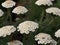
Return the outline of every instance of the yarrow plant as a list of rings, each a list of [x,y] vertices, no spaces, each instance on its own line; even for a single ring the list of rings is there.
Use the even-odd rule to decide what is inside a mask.
[[[59,40],[60,36],[60,2],[59,4],[60,1],[58,0],[1,0],[0,3],[1,4],[0,7],[0,45],[41,45],[39,44],[46,45],[60,45],[60,38]]]
[[[14,40],[14,41],[9,42],[6,44],[11,45],[23,45],[23,43],[18,40]]]
[[[25,21],[21,23],[20,23],[18,27],[17,26],[18,30],[18,32],[19,30],[22,35],[24,33],[29,34],[30,31],[34,32],[36,28],[40,28],[39,27],[38,23],[31,21]]]
[[[49,6],[54,4],[51,2],[55,0],[38,0],[34,3],[37,4],[39,6],[44,5],[48,5]]]
[[[12,12],[13,13],[18,14],[16,15],[20,14],[23,14],[27,12],[29,10],[27,9],[23,6],[19,6],[15,8],[14,8]]]
[[[2,6],[6,8],[13,8],[11,7],[15,6],[16,3],[14,1],[10,0],[6,0],[6,1],[2,3]]]
[[[52,39],[52,37],[48,34],[42,33],[40,33],[35,36],[35,40],[38,41],[38,44],[46,44],[51,43]]]
[[[6,37],[7,35],[11,35],[11,33],[12,33],[17,30],[16,29],[14,26],[5,26],[1,28],[0,29],[0,38],[1,36]]]
[[[47,11],[45,12],[50,13],[54,13],[52,14],[56,15],[60,16],[60,9],[56,7],[51,7],[45,10]]]

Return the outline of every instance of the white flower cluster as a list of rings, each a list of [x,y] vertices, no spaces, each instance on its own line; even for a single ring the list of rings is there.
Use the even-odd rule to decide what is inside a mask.
[[[52,14],[56,15],[60,16],[60,9],[56,7],[51,7],[45,10],[47,11],[45,12],[50,13],[54,13]]]
[[[21,23],[20,23],[18,27],[17,26],[18,30],[18,32],[19,30],[22,35],[24,33],[29,34],[30,31],[34,32],[36,28],[39,28],[38,23],[31,21],[25,21]]]
[[[35,40],[38,41],[38,44],[46,44],[51,43],[52,39],[52,37],[48,34],[44,33],[40,33],[35,36]]]
[[[16,3],[14,1],[10,0],[6,0],[6,1],[2,3],[2,6],[6,8],[10,8],[14,6],[15,6]]]
[[[48,5],[49,6],[54,4],[51,2],[55,0],[38,0],[34,3],[40,6],[41,5]]]
[[[51,37],[49,34],[41,33],[39,33],[39,34],[35,36],[35,40],[38,41],[38,44],[45,44],[50,43],[52,38]]]
[[[17,28],[18,28],[18,30],[21,34],[26,33],[24,34],[29,34],[30,32],[34,32],[38,27],[39,29],[39,24],[35,22],[31,21],[25,21],[21,23],[20,23]],[[57,42],[53,39],[52,38],[49,34],[44,33],[40,33],[35,36],[35,40],[38,41],[38,44],[48,44],[49,43],[51,45],[57,45]],[[11,26],[5,26],[1,28],[0,29],[0,37],[6,37],[6,36],[11,34],[12,33],[16,31],[16,28],[14,26],[10,25]],[[17,15],[26,13],[27,11],[28,13],[28,9],[23,6],[18,6],[14,8],[12,12],[13,13],[17,14]],[[1,4],[3,8],[4,7],[7,8],[11,8],[15,6],[16,4],[17,3],[12,0],[7,0]],[[54,4],[51,2],[55,0],[53,0],[38,0],[34,3],[39,6],[43,5],[47,5],[50,6]],[[60,16],[60,9],[56,7],[51,7],[45,10],[47,11],[45,12],[50,13],[54,13],[52,14],[56,15]],[[23,45],[23,43],[18,40],[13,40],[15,41],[8,42],[8,45]],[[55,36],[58,37],[60,37],[60,28],[56,33],[55,31]],[[0,18],[4,13],[0,8]],[[16,18],[16,21],[20,19],[18,18]]]
[[[14,41],[9,42],[6,44],[11,45],[23,45],[23,43],[18,40],[14,40]]]
[[[0,9],[0,17],[3,16],[4,12]]]
[[[13,8],[15,9],[11,12],[17,14],[18,15],[19,14],[23,14],[27,12],[28,10],[23,6],[19,6],[15,8]]]
[[[57,38],[60,37],[60,29],[56,31],[55,34],[55,35]]]
[[[13,26],[5,26],[1,28],[0,29],[0,38],[1,36],[6,37],[8,35],[9,35],[15,31],[16,31],[16,28]]]
[[[23,14],[27,12],[28,12],[28,8],[27,10],[24,6],[17,6],[17,7],[13,9],[12,13],[14,13],[18,15],[19,14]],[[17,3],[12,0],[7,0],[1,4],[3,7],[7,8],[11,8],[16,5],[16,4]],[[2,14],[1,13],[1,15],[2,15]]]

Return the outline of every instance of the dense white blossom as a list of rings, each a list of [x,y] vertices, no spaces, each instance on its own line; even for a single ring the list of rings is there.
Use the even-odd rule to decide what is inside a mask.
[[[23,6],[17,6],[17,7],[13,9],[12,13],[19,14],[23,14],[27,12],[29,10],[27,9]]]
[[[18,32],[19,30],[22,35],[24,33],[29,34],[30,30],[32,32],[36,31],[34,30],[39,27],[38,24],[38,23],[31,21],[25,21],[21,23],[20,23],[17,28],[18,28]]]
[[[5,27],[1,27],[0,30],[0,38],[2,36],[3,37],[7,37],[5,36],[9,35],[15,31],[16,31],[16,28],[13,26],[3,26]]]
[[[56,31],[55,34],[56,37],[60,37],[60,29]]]
[[[40,6],[41,5],[48,5],[49,6],[54,4],[51,2],[55,0],[38,0],[34,3]]]
[[[0,9],[0,17],[3,16],[4,12]]]
[[[6,0],[6,1],[2,3],[2,6],[6,8],[10,8],[14,6],[15,6],[16,3],[14,1],[10,0]]]
[[[54,13],[52,14],[56,15],[60,16],[60,9],[56,7],[51,7],[45,10],[47,11],[45,12],[50,13]]]
[[[18,40],[14,40],[14,41],[9,42],[6,44],[11,45],[23,45],[23,43]]]
[[[46,44],[51,43],[52,39],[52,37],[48,34],[44,33],[40,33],[35,36],[35,40],[38,41],[38,44]]]

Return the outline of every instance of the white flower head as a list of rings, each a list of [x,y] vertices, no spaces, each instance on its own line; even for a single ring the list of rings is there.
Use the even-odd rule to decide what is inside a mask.
[[[60,29],[56,31],[55,34],[55,35],[57,38],[60,37]]]
[[[23,45],[23,43],[18,40],[14,40],[14,41],[9,42],[6,44],[11,45]]]
[[[5,26],[1,28],[0,29],[0,38],[2,36],[3,37],[7,37],[5,36],[9,35],[15,31],[16,31],[16,28],[13,26]]]
[[[0,9],[0,17],[3,16],[4,12]]]
[[[32,32],[36,31],[34,30],[39,27],[38,24],[38,23],[31,21],[25,21],[21,23],[20,23],[18,27],[17,26],[18,30],[18,32],[19,30],[22,35],[24,33],[29,34],[30,30]]]
[[[10,0],[6,0],[6,1],[2,3],[2,6],[6,8],[13,8],[11,7],[15,6],[16,3],[14,1]]]
[[[51,41],[52,37],[48,34],[44,33],[40,33],[35,36],[35,40],[38,41],[38,44],[47,44],[51,42],[52,40]]]
[[[51,2],[55,0],[38,0],[34,3],[38,5],[38,6],[43,5],[48,5],[49,6],[54,4]]]
[[[23,14],[27,12],[28,10],[23,6],[17,6],[17,7],[13,9],[12,13],[14,13],[18,15],[19,14]]]
[[[60,16],[60,9],[56,7],[51,7],[45,10],[47,11],[45,12],[50,13],[54,13],[52,14],[56,15]]]

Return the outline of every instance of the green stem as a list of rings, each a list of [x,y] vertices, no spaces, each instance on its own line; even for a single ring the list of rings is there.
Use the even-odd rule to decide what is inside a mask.
[[[44,11],[43,9],[41,16],[40,20],[39,21],[40,26],[42,22],[44,17]]]
[[[7,9],[7,13],[6,11],[5,14],[3,18],[3,22],[2,20],[4,26],[4,22],[7,22],[10,14],[10,9]]]
[[[6,22],[9,16],[8,13],[8,9],[7,12],[5,14],[4,18],[3,18],[5,22]]]
[[[23,36],[23,44],[25,44],[25,38],[26,38],[24,33]]]
[[[57,18],[53,17],[55,18],[52,17],[51,21],[46,25],[48,26],[43,27],[43,29],[46,28],[53,23],[53,21]],[[47,20],[46,19],[46,21],[47,21]]]
[[[8,13],[7,11],[7,14],[9,18],[10,24],[12,21],[11,11],[10,13],[11,9],[7,9]]]
[[[47,26],[48,26],[53,23],[53,21],[57,18],[53,17],[52,18],[50,22],[49,22]]]
[[[54,20],[53,18],[48,24],[48,27]]]
[[[54,20],[55,22],[56,17],[52,17],[51,21],[49,22],[47,26],[48,26],[53,23]]]

